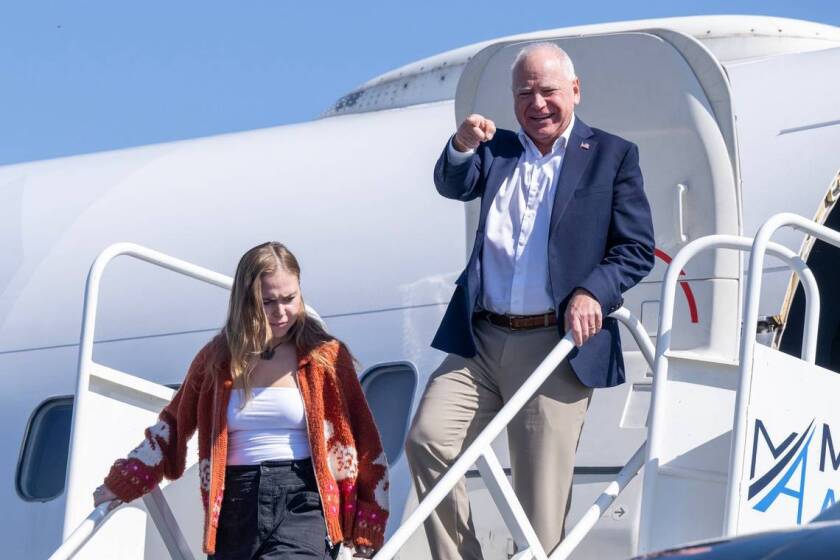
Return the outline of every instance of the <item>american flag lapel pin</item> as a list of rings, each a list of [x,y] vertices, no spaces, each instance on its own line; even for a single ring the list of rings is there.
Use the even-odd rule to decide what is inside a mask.
[[[584,150],[588,150],[590,148],[590,144],[587,142],[583,142],[580,144],[580,148]]]

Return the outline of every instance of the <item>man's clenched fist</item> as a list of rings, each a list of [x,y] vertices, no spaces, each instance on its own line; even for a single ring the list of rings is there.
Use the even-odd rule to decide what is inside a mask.
[[[480,143],[488,141],[492,139],[496,131],[496,127],[493,121],[478,114],[471,114],[460,124],[453,140],[453,145],[456,150],[460,152],[464,152],[476,149]]]

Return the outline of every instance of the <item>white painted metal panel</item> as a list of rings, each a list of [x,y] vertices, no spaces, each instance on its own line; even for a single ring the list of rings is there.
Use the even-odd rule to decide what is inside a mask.
[[[722,530],[728,465],[738,371],[737,362],[716,361],[689,352],[670,352],[666,399],[663,404],[658,472],[650,510],[653,516],[647,523],[651,528],[647,550],[656,550],[687,542],[719,536]]]
[[[611,22],[544,30],[503,37],[462,47],[417,61],[375,77],[341,98],[324,112],[324,116],[368,112],[406,106],[413,103],[430,102],[453,97],[455,84],[464,68],[477,53],[491,43],[587,36],[609,33],[646,31],[652,29],[670,30],[691,37],[700,42],[720,61],[727,61],[832,48],[840,44],[840,29],[834,26],[793,19],[753,15],[743,16],[704,16],[683,17]]]
[[[792,212],[809,218],[815,215],[840,165],[840,110],[836,93],[840,87],[840,47],[821,51],[780,55],[727,64],[726,69],[732,85],[733,107],[737,118],[743,198],[744,235],[753,236],[761,224],[771,215],[781,212]],[[759,315],[771,315],[779,312],[790,273],[768,262]],[[803,238],[801,234],[792,230],[785,230],[774,236],[774,240],[798,252]]]
[[[0,272],[0,351],[32,347],[33,311],[47,292],[53,305],[50,321],[38,321],[40,346],[75,343],[80,319],[80,290],[90,263],[105,246],[117,241],[132,241],[227,274],[233,271],[239,256],[253,245],[272,238],[284,242],[296,253],[303,266],[303,286],[309,300],[326,316],[402,306],[412,294],[405,292],[423,282],[445,286],[441,299],[413,303],[445,303],[451,290],[448,277],[459,272],[463,253],[461,209],[440,197],[432,186],[431,169],[447,134],[451,102],[362,116],[346,116],[299,125],[0,169],[0,185],[18,185],[18,204],[0,205],[0,223],[20,223],[20,243],[5,246],[4,268]],[[210,288],[197,287],[164,271],[141,270],[142,265],[128,261],[115,263],[104,286],[100,338],[116,338],[221,326],[227,295]],[[387,140],[403,135],[411,129],[412,146]]]
[[[90,390],[85,399],[85,414],[81,416],[83,424],[78,426],[78,436],[73,443],[73,453],[81,455],[86,468],[75,473],[75,494],[79,499],[67,504],[67,526],[76,527],[92,509],[92,492],[101,483],[111,464],[117,457],[124,456],[143,439],[143,429],[156,423],[159,411],[172,398],[174,390],[94,363],[91,369]],[[142,501],[137,500],[116,511],[112,516],[82,549],[76,558],[83,559],[117,558],[136,559],[167,557],[167,553],[159,534],[146,512]],[[193,438],[188,447],[185,475],[172,484],[165,480],[160,485],[170,504],[195,556],[201,557],[201,537],[204,516],[200,501],[196,463],[197,457],[197,442]]]
[[[754,532],[805,523],[835,502],[840,491],[840,437],[840,410],[837,406],[837,396],[840,392],[840,376],[836,373],[816,366],[763,346],[756,346],[753,363],[752,380],[747,417],[747,436],[739,488],[738,533]]]

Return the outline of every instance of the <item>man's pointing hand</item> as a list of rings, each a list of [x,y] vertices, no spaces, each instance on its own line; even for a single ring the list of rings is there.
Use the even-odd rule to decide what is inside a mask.
[[[453,140],[453,145],[456,150],[460,152],[464,152],[476,149],[480,143],[488,141],[492,139],[496,131],[496,127],[493,121],[478,114],[471,114],[462,122],[457,131]]]

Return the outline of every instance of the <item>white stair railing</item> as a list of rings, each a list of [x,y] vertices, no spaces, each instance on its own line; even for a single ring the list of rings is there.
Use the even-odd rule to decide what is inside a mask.
[[[177,559],[190,560],[194,558],[171,510],[160,488],[156,487],[142,498],[150,516],[172,558]],[[49,558],[49,560],[68,560],[77,554],[107,520],[110,514],[121,503],[112,501],[98,505]]]
[[[792,213],[780,213],[767,220],[758,231],[752,246],[749,264],[749,274],[744,307],[743,330],[739,352],[739,381],[735,404],[735,421],[731,444],[729,471],[730,475],[727,487],[727,499],[724,522],[724,535],[731,536],[737,532],[738,512],[741,495],[740,479],[743,468],[743,450],[746,444],[747,430],[747,409],[753,370],[753,353],[755,346],[755,337],[747,335],[756,331],[758,320],[758,307],[761,290],[763,265],[766,252],[773,253],[773,247],[778,245],[769,241],[774,233],[784,227],[790,227],[815,237],[836,247],[840,247],[840,232],[818,224],[811,220]],[[803,358],[811,364],[815,363],[817,330],[819,318],[819,310],[817,304],[817,312],[809,314],[806,310],[806,321],[803,345]],[[806,291],[810,307],[812,294],[807,293],[807,286]],[[809,352],[808,357],[804,357],[806,348]],[[810,334],[812,339],[807,338]]]
[[[391,560],[400,549],[472,466],[476,465],[515,542],[518,552],[513,558],[519,560],[530,558],[545,560],[549,558],[539,541],[490,445],[513,418],[536,392],[547,378],[559,365],[573,348],[572,335],[569,331],[545,358],[484,429],[466,449],[420,503],[417,508],[377,553],[373,560]],[[642,448],[634,454],[630,462],[590,509],[570,534],[574,534],[574,540],[561,550],[559,546],[550,556],[551,560],[562,560],[568,555],[593,526],[603,512],[638,471],[641,465]],[[648,364],[653,365],[654,348],[641,323],[624,307],[610,315],[621,322],[630,330]]]
[[[688,261],[701,251],[714,248],[752,250],[740,350],[740,381],[737,395],[725,524],[726,534],[734,533],[739,494],[735,476],[742,468],[742,455],[733,451],[742,447],[746,432],[745,396],[749,389],[752,353],[757,322],[763,260],[766,253],[779,257],[799,275],[807,300],[802,355],[803,360],[813,363],[816,355],[816,337],[819,318],[819,295],[813,274],[795,252],[768,240],[780,227],[791,226],[840,247],[840,233],[793,214],[779,214],[764,223],[755,239],[725,235],[708,236],[687,244],[670,263],[662,286],[661,312],[656,351],[639,321],[623,308],[611,314],[628,328],[654,372],[649,437],[549,558],[539,541],[490,445],[573,348],[571,333],[567,333],[508,402],[433,488],[412,514],[378,553],[375,560],[390,560],[471,467],[476,464],[519,549],[515,559],[530,558],[564,560],[591,530],[603,513],[644,465],[658,464],[660,424],[666,383],[676,287],[680,272]],[[85,411],[85,396],[89,389],[96,315],[101,278],[108,263],[117,256],[126,255],[229,290],[233,282],[229,277],[135,244],[121,243],[108,247],[96,260],[90,270],[86,287],[79,362],[79,372],[70,441],[71,447],[67,476],[68,514],[75,492],[84,491],[73,484],[81,459],[72,453],[73,443],[82,436],[76,429]],[[171,556],[177,559],[192,559],[191,553],[162,492],[157,488],[144,498],[149,512]],[[71,515],[65,515],[65,541],[49,560],[63,560],[76,554],[109,517],[108,504],[101,504],[77,528],[69,527]],[[657,469],[648,468],[643,488],[640,551],[650,537],[650,527],[644,527],[645,518],[649,520]]]
[[[84,301],[76,394],[74,403],[66,484],[67,492],[67,501],[64,532],[65,540],[49,560],[60,560],[73,557],[103,525],[109,517],[108,504],[103,504],[93,510],[80,525],[74,528],[75,504],[82,500],[88,500],[90,495],[89,489],[78,483],[85,467],[82,463],[84,458],[73,452],[76,443],[86,437],[77,428],[84,425],[91,375],[96,365],[93,359],[93,352],[96,318],[101,280],[107,265],[117,256],[129,256],[215,286],[229,290],[232,285],[232,278],[216,272],[133,243],[117,243],[106,248],[95,260],[90,269],[87,280]],[[142,499],[171,557],[177,560],[192,560],[193,556],[161,489],[155,488]]]
[[[576,548],[594,527],[600,518],[637,474],[644,464],[645,450],[646,444],[642,444],[627,463],[592,505],[587,510],[579,521],[565,537],[551,555],[549,560],[566,560]]]
[[[663,453],[663,435],[668,423],[665,406],[668,383],[669,352],[671,343],[675,304],[676,289],[682,271],[689,261],[702,252],[713,249],[730,249],[744,252],[753,251],[750,267],[750,278],[761,277],[763,260],[755,260],[755,244],[759,239],[730,235],[711,235],[694,240],[687,244],[676,254],[666,270],[660,301],[660,313],[653,376],[653,383],[649,416],[649,425],[641,506],[638,552],[647,552],[652,538],[655,499],[658,475]],[[780,244],[765,242],[765,251],[780,259],[799,276],[806,296],[805,322],[803,336],[802,359],[814,364],[816,353],[817,334],[820,310],[820,297],[815,277],[807,265],[795,252]],[[757,322],[757,303],[760,287],[754,288],[751,283],[746,294],[747,302],[756,300],[753,321],[744,323],[741,339],[743,348],[744,341],[751,341],[754,345]],[[736,403],[736,426],[740,414],[745,416]],[[736,471],[730,469],[728,480],[731,485]],[[741,399],[743,387],[739,387],[736,399]]]
[[[48,560],[66,560],[73,557],[96,532],[105,521],[112,510],[112,502],[101,504],[93,510],[83,522],[67,537],[59,548],[50,556]]]
[[[193,560],[193,556],[191,551],[176,519],[163,493],[159,487],[155,487],[152,491],[143,496],[143,502],[170,555],[173,560]]]

